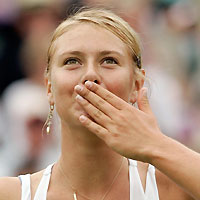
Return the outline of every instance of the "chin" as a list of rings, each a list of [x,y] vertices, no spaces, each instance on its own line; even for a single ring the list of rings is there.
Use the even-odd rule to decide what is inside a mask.
[[[75,124],[73,125],[77,126],[75,125],[80,126],[81,122],[80,124],[79,117],[82,115],[84,115],[93,121],[95,120],[87,113],[81,108],[79,104],[74,104],[76,105],[73,105],[72,109],[69,110],[71,110],[69,114],[69,119],[70,123]]]

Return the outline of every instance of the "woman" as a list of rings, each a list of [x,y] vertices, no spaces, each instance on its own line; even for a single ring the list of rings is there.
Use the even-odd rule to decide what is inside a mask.
[[[47,199],[52,200],[57,199],[62,200],[66,199],[83,200],[133,200],[156,200],[160,199],[169,200],[187,200],[192,199],[189,194],[195,198],[200,199],[199,181],[200,173],[197,167],[200,163],[200,156],[173,140],[162,134],[159,129],[146,97],[146,90],[143,86],[144,80],[144,71],[141,67],[140,49],[136,33],[132,30],[128,24],[110,11],[99,9],[90,9],[78,13],[61,23],[54,33],[48,52],[48,65],[46,73],[47,92],[51,110],[47,122],[47,132],[49,132],[53,110],[54,106],[60,118],[62,137],[61,157],[54,165],[50,165],[46,170],[31,175],[26,175],[19,178],[2,178],[0,182],[0,199],[42,200]],[[137,102],[139,109],[131,105]]]

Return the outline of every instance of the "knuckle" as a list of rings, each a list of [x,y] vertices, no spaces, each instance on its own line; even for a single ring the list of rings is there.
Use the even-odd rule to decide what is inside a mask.
[[[101,132],[101,127],[99,126],[97,126],[95,132],[98,134],[102,133]]]
[[[96,104],[97,107],[99,107],[104,104],[105,104],[105,101],[101,99],[98,99],[97,103]]]
[[[83,94],[85,97],[89,96],[90,91],[89,90],[85,88],[83,92]]]
[[[83,107],[88,107],[89,105],[88,101],[85,99],[81,102],[81,103]]]
[[[114,97],[110,94],[109,93],[105,94],[105,99],[112,99]]]
[[[121,123],[127,121],[127,116],[123,113],[119,112],[118,115],[119,123]]]
[[[100,110],[96,110],[98,111],[94,112],[94,117],[96,118],[100,118],[102,114]]]
[[[114,140],[115,142],[116,140],[119,136],[119,134],[115,132],[114,133],[113,131],[112,136]]]

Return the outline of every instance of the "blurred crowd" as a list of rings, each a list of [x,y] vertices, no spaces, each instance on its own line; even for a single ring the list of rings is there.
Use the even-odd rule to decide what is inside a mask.
[[[39,170],[57,159],[59,155],[59,127],[55,127],[58,119],[54,117],[54,129],[48,137],[42,130],[49,111],[44,80],[44,72],[46,65],[46,53],[52,32],[59,23],[70,14],[77,11],[81,6],[102,6],[110,8],[131,24],[131,26],[140,34],[143,52],[142,58],[143,66],[146,72],[146,85],[149,89],[149,97],[152,108],[157,118],[161,129],[165,134],[178,140],[196,151],[200,152],[200,33],[200,0],[194,0],[75,0],[1,0],[0,5],[0,64],[1,68],[0,79],[0,176],[11,175],[16,175]]]

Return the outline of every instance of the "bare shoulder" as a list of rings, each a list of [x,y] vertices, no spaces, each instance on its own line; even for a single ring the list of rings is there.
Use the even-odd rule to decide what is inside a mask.
[[[156,170],[156,179],[158,188],[159,196],[160,200],[172,200],[176,199],[177,200],[195,200],[185,192],[175,183],[164,174],[157,169]]]
[[[20,200],[21,198],[21,182],[19,178],[17,177],[1,177],[0,180],[0,200]],[[37,172],[31,175],[31,195],[34,195],[38,185],[39,185],[39,183],[43,174],[43,172],[44,170]]]
[[[0,200],[20,200],[21,196],[21,185],[20,181],[18,177],[4,177],[0,178]]]

